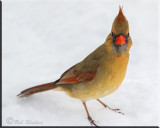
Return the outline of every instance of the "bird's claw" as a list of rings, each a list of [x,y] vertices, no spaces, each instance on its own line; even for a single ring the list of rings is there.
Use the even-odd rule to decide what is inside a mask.
[[[95,123],[95,122],[89,115],[88,120],[90,121],[91,125],[93,125],[97,127],[98,127]]]
[[[120,109],[113,109],[109,107],[108,108],[113,111],[121,114],[124,115],[124,113],[120,112]]]

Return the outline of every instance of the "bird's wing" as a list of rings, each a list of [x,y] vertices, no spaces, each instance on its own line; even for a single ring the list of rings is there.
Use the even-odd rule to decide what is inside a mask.
[[[83,63],[79,63],[73,66],[61,75],[61,76],[59,80],[56,84],[56,85],[63,84],[75,84],[83,82],[89,82],[93,80],[96,75],[97,71],[99,66],[97,60],[90,60],[90,61]]]

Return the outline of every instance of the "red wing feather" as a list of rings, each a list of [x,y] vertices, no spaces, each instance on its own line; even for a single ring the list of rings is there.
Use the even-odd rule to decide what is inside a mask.
[[[86,72],[75,70],[74,73],[79,80],[84,82],[88,82],[93,80],[96,74],[96,71],[91,71],[93,72],[89,71],[91,72]]]
[[[70,77],[68,78],[62,79],[58,82],[71,83],[77,83],[81,82],[74,77]]]
[[[56,84],[56,85],[61,84],[75,84],[83,82],[89,82],[93,80],[96,75],[97,70],[95,71],[82,71],[76,70],[75,66],[74,66],[68,70],[62,75],[60,79]]]

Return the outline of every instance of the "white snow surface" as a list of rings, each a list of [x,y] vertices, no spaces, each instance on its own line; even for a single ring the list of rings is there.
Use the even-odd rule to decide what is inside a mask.
[[[102,101],[112,108],[120,108],[125,114],[124,116],[104,108],[104,107],[95,100],[88,101],[87,104],[90,114],[99,126],[142,126],[159,125],[160,119],[159,87],[158,72],[158,1],[156,0],[82,0],[7,0],[3,1],[2,14],[3,35],[2,44],[2,126],[10,126],[14,125],[21,126],[90,126],[85,110],[80,100],[71,98],[62,92],[56,91],[50,91],[41,93],[25,98],[17,98],[16,95],[26,88],[45,83],[54,81],[59,78],[62,73],[73,65],[79,62],[100,45],[104,42],[107,36],[111,31],[112,22],[118,13],[119,9],[119,5],[123,5],[123,11],[129,22],[130,28],[130,33],[133,43],[130,53],[130,58],[128,68],[125,79],[119,89],[109,96],[102,98]]]

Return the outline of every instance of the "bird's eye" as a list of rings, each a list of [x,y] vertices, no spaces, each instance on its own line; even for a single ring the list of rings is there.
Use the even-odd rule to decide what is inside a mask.
[[[127,35],[129,38],[129,33]]]
[[[115,35],[112,31],[112,37],[115,37]]]

